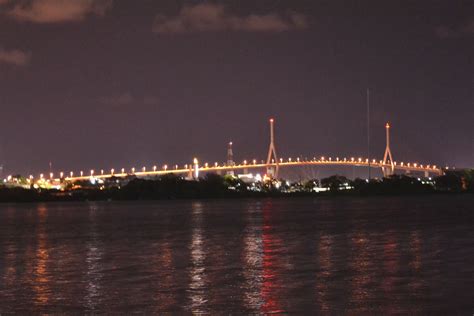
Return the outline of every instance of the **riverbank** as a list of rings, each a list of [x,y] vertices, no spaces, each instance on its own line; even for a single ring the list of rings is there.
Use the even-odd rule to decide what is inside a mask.
[[[62,190],[57,190],[14,188],[0,188],[0,202],[6,203],[68,201],[108,201],[161,200],[194,199],[221,199],[301,197],[313,197],[368,196],[387,196],[445,194],[466,194],[473,193],[473,187],[471,182],[467,182],[460,178],[455,182],[451,176],[443,176],[430,181],[406,176],[395,176],[378,180],[367,181],[360,179],[352,181],[339,176],[334,176],[320,180],[310,180],[303,183],[291,183],[282,180],[256,183],[245,183],[236,178],[223,177],[216,175],[208,175],[202,179],[189,181],[175,176],[166,176],[154,179],[134,179],[123,185],[112,184],[108,186],[88,183]]]

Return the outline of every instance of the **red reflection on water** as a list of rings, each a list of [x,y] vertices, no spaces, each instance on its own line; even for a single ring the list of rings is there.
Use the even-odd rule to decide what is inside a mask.
[[[159,282],[158,291],[156,295],[156,301],[159,306],[159,310],[157,312],[167,311],[177,304],[176,300],[175,295],[172,290],[175,278],[174,271],[173,253],[169,242],[165,241],[160,243],[158,248],[158,252],[155,257],[155,261],[154,268],[155,266],[154,274],[158,277],[157,281]]]
[[[371,245],[366,233],[362,231],[358,231],[351,237],[352,259],[350,265],[354,275],[351,280],[351,288],[350,299],[349,299],[351,307],[354,308],[354,312],[363,312],[368,302],[372,300],[373,296],[373,264],[371,261],[369,247]]]
[[[408,284],[410,289],[411,294],[416,297],[422,296],[421,292],[424,286],[424,279],[421,274],[422,270],[422,255],[421,257],[422,249],[422,240],[418,231],[414,231],[410,233],[409,245],[409,249],[411,253],[411,260],[409,264],[413,274],[413,276]]]
[[[282,244],[281,240],[274,234],[272,224],[272,212],[271,201],[263,207],[263,224],[262,235],[263,247],[262,280],[263,278],[261,297],[262,295],[263,304],[260,309],[264,313],[279,313],[283,312],[277,291],[280,288],[278,284],[278,254]]]
[[[383,273],[381,285],[385,298],[384,310],[389,314],[395,314],[400,313],[399,306],[396,300],[399,291],[396,282],[399,277],[398,273],[399,271],[399,259],[400,261],[399,245],[394,231],[387,231],[382,235],[383,247],[382,257],[383,263]]]
[[[321,313],[326,313],[330,312],[330,308],[328,296],[329,285],[330,279],[332,275],[332,263],[331,258],[332,254],[333,238],[326,234],[322,234],[319,239],[317,247],[318,251],[318,269],[316,273],[316,299]]]

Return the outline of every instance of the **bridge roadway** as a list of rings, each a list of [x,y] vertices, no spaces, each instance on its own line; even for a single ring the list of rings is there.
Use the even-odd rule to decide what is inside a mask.
[[[132,176],[143,177],[158,176],[168,174],[182,174],[191,175],[195,174],[195,165],[190,164],[182,168],[176,167],[173,169],[167,168],[166,165],[160,170],[153,168],[155,170],[149,171],[144,170],[135,172],[101,173],[96,174],[92,169],[89,175],[65,177],[65,180],[74,182],[81,180],[87,180],[92,178],[99,179],[104,179],[113,177],[121,177]],[[334,160],[321,158],[322,159],[304,160],[297,159],[293,162],[290,158],[286,161],[281,160],[278,164],[279,168],[286,167],[311,166],[347,166],[368,167],[369,163],[367,159],[338,159]],[[231,166],[227,165],[220,165],[216,163],[212,165],[206,163],[198,168],[199,172],[220,172],[255,169],[265,169],[278,166],[276,163],[257,163],[255,159],[250,163],[245,162]],[[414,163],[400,163],[394,162],[394,171],[415,172],[424,173],[427,177],[429,174],[442,175],[444,170],[434,165],[425,165]],[[382,168],[391,169],[393,165],[380,161],[372,160],[369,167],[376,168]],[[54,179],[59,182],[62,179]]]

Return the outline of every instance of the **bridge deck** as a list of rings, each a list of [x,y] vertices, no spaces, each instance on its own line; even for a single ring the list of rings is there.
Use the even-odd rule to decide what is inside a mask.
[[[293,161],[287,161],[278,163],[279,168],[280,167],[317,166],[346,166],[369,167],[369,162],[366,160],[354,160],[315,160]],[[113,177],[124,177],[132,175],[139,177],[143,177],[158,176],[168,174],[190,174],[196,171],[194,168],[181,168],[147,171],[139,171],[131,173],[108,173],[93,175],[94,178],[103,179]],[[223,165],[214,165],[210,166],[207,164],[198,167],[200,172],[212,172],[229,171],[255,169],[265,169],[271,167],[277,167],[276,163],[267,164],[263,163],[244,163],[231,166]],[[435,166],[412,164],[394,163],[394,169],[409,172],[420,172],[439,175],[443,173],[442,169]],[[393,165],[389,164],[385,164],[376,161],[370,163],[370,168],[386,168],[390,169]],[[91,174],[86,176],[68,177],[64,179],[71,181],[86,180],[91,178]]]

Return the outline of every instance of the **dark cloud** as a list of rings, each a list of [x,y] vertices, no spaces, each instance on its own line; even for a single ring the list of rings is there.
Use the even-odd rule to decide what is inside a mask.
[[[112,5],[112,0],[24,0],[8,7],[7,12],[8,15],[18,20],[39,23],[54,23],[80,21],[89,15],[95,15],[102,16]],[[0,0],[0,1],[9,2],[5,0]]]
[[[6,50],[2,48],[0,48],[0,63],[12,64],[13,65],[19,66],[23,66],[27,65],[30,61],[31,57],[31,53],[15,49],[11,50]]]
[[[455,27],[443,25],[439,26],[435,28],[435,34],[440,38],[454,38],[470,36],[474,36],[474,19],[471,20],[459,26],[455,26]]]
[[[99,100],[102,104],[113,106],[122,106],[129,105],[135,102],[135,98],[131,93],[127,92],[126,93],[118,94],[117,95],[101,97]]]
[[[303,14],[292,12],[285,14],[270,13],[261,15],[257,15],[253,14],[245,16],[239,16],[228,13],[223,5],[206,3],[190,6],[184,6],[180,11],[178,15],[171,17],[163,15],[156,16],[153,27],[153,31],[157,33],[176,33],[199,32],[234,31],[259,32],[278,32],[299,29],[303,29],[308,26],[307,19]]]
[[[128,106],[133,104],[138,105],[142,104],[145,105],[157,105],[159,102],[159,98],[155,96],[151,95],[147,95],[142,97],[138,97],[129,92],[124,92],[124,93],[108,96],[106,96],[99,98],[99,102],[105,105],[111,106],[120,107]]]

